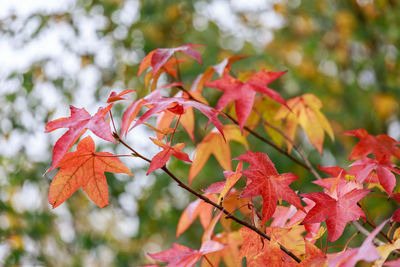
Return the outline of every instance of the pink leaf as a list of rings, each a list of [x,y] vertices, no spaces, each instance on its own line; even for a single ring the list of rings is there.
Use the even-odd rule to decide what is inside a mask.
[[[114,139],[112,135],[110,125],[105,121],[105,117],[111,108],[113,104],[109,104],[106,108],[99,108],[96,114],[92,116],[83,108],[77,108],[73,106],[70,106],[71,116],[58,119],[48,122],[45,128],[45,132],[48,133],[60,128],[69,128],[69,130],[62,136],[57,141],[53,149],[53,161],[51,167],[45,172],[47,173],[56,168],[58,164],[72,146],[87,129],[91,130],[97,136],[107,141],[115,143]]]

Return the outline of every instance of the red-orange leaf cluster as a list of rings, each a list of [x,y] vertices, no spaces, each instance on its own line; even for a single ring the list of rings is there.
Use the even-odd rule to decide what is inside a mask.
[[[70,107],[71,116],[47,122],[46,133],[61,128],[69,129],[56,143],[53,150],[53,161],[49,171],[59,168],[50,186],[49,202],[55,208],[65,201],[81,186],[90,199],[100,207],[108,205],[107,181],[104,172],[133,174],[117,157],[124,156],[140,158],[150,163],[147,175],[160,168],[164,171],[184,189],[197,197],[184,209],[177,226],[176,237],[182,236],[198,217],[204,231],[199,249],[194,249],[175,243],[168,250],[148,255],[150,260],[167,262],[169,266],[193,266],[201,260],[201,267],[216,266],[238,267],[245,261],[248,266],[354,266],[358,261],[374,262],[375,266],[398,266],[398,260],[386,261],[391,252],[400,249],[400,227],[391,233],[394,223],[386,234],[383,229],[388,220],[376,226],[363,201],[373,191],[380,190],[379,194],[400,202],[400,195],[396,187],[396,175],[400,175],[398,163],[400,156],[400,142],[384,134],[373,136],[362,128],[343,133],[360,139],[348,158],[353,161],[349,166],[326,166],[318,168],[332,177],[322,179],[305,152],[295,140],[297,128],[301,126],[313,146],[322,154],[325,132],[333,139],[334,135],[328,120],[321,112],[322,103],[315,95],[308,93],[286,100],[267,86],[286,72],[247,71],[235,76],[231,64],[244,56],[232,56],[213,66],[209,66],[192,81],[190,88],[181,81],[180,64],[185,60],[175,57],[178,51],[201,63],[201,55],[191,43],[174,48],[155,49],[145,56],[139,67],[138,76],[151,66],[144,78],[144,84],[150,93],[146,96],[131,102],[124,112],[119,136],[117,128],[112,134],[107,114],[111,112],[114,101],[129,100],[127,94],[135,90],[129,89],[118,93],[112,92],[107,100],[110,104],[92,116],[83,108]],[[249,135],[273,147],[283,156],[290,158],[309,172],[280,173],[266,153],[249,151]],[[162,150],[149,158],[145,157],[124,139],[128,132],[143,124],[153,131],[150,140]],[[348,223],[357,221],[361,218],[374,229],[365,229],[359,224],[355,224],[360,233],[366,236],[360,247],[352,247],[351,239],[339,253],[335,243],[330,247],[319,242],[327,231],[327,240],[334,242],[342,236]],[[201,193],[191,187],[194,177],[203,175],[202,170],[212,154],[220,165],[220,177],[225,179],[212,184]],[[117,141],[129,150],[130,155],[115,155],[105,152],[95,152],[95,145],[90,135],[78,142],[76,151],[68,152],[88,128],[101,139],[113,142]],[[190,164],[187,185],[166,166],[172,157]],[[215,127],[203,133],[195,132],[196,118],[195,108],[206,116]],[[302,181],[310,179],[312,174],[316,180],[312,182],[323,188],[323,192],[300,193],[302,188],[292,189]],[[203,93],[204,85],[224,92],[214,107],[210,106]],[[232,153],[229,141],[236,141],[243,145],[245,153],[234,158],[239,161],[234,172],[232,166]],[[194,145],[175,140],[180,127],[184,127]],[[158,80],[164,72],[170,83],[160,86]],[[391,215],[392,220],[400,223],[400,208]],[[185,151],[186,147],[194,149],[193,163]],[[172,87],[181,91],[171,97],[166,87]],[[267,133],[267,137],[259,134],[262,125]],[[384,237],[388,243],[372,240]],[[155,125],[149,119],[153,116],[157,117]],[[296,148],[297,154],[291,154],[292,147]],[[225,109],[233,101],[234,108]],[[281,146],[286,142],[287,151]],[[113,121],[114,128],[119,125]]]

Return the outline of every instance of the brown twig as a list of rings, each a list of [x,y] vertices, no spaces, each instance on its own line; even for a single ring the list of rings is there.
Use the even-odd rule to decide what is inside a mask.
[[[263,237],[270,241],[271,237],[259,229],[247,222],[240,219],[226,210],[223,206],[216,203],[211,200],[205,196],[197,192],[185,184],[178,178],[164,165],[161,169],[173,179],[179,186],[197,197],[201,199],[205,202],[213,206],[227,215],[226,217],[248,228]],[[114,138],[130,150],[132,151],[133,155],[138,157],[150,163],[152,161],[139,153],[122,140],[116,132],[113,133]],[[295,255],[285,247],[278,242],[277,242],[280,247],[280,249],[284,252],[294,260],[298,263],[302,261]]]
[[[238,218],[226,210],[223,206],[216,203],[212,201],[208,198],[199,193],[198,193],[189,187],[187,186],[182,182],[172,173],[168,170],[166,166],[165,166],[161,168],[161,169],[168,174],[171,178],[177,182],[179,186],[188,191],[192,194],[209,204],[220,210],[227,215],[226,218],[229,218],[246,227],[252,230],[261,236],[265,238],[270,241],[271,237],[266,234],[265,233],[249,223]],[[277,242],[280,247],[281,250],[283,251],[294,260],[299,263],[301,260],[284,246],[278,242]]]

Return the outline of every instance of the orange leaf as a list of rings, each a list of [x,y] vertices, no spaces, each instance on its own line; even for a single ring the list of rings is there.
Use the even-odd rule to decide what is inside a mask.
[[[124,95],[137,90],[132,89],[128,89],[118,94],[115,92],[114,91],[112,92],[111,93],[108,99],[107,98],[107,103],[109,103],[121,100],[129,100],[129,98]]]
[[[156,50],[152,50],[154,51],[149,52],[143,59],[139,67],[139,70],[137,76],[141,76],[139,75],[146,69],[151,66],[151,60],[153,55]]]
[[[237,166],[235,172],[224,172],[224,176],[226,177],[226,182],[223,189],[222,190],[218,199],[218,203],[219,203],[224,199],[227,194],[241,177],[242,177],[242,173],[241,172],[243,168],[243,163],[244,162],[240,161]]]
[[[260,237],[257,233],[247,228],[243,227],[239,231],[243,239],[242,248],[241,246],[240,255],[242,257],[246,257],[247,262],[247,266],[265,266],[265,263],[268,263],[268,266],[288,266],[287,264],[293,263],[295,262],[286,259],[277,243],[273,238],[269,241]]]
[[[239,233],[240,232],[234,231],[236,232],[224,232],[220,233],[215,236],[214,240],[222,244],[227,244],[222,250],[206,255],[208,260],[203,259],[201,267],[210,267],[210,261],[213,265],[211,266],[220,266],[219,263],[222,257],[226,267],[242,267],[242,261],[239,255],[239,247],[242,243],[242,238]]]
[[[198,215],[202,225],[204,229],[206,229],[211,220],[212,212],[212,206],[206,203],[200,199],[198,199],[193,202],[191,202],[183,212],[179,220],[177,227],[176,237],[179,237],[193,222]],[[215,196],[211,194],[209,195],[205,195],[213,201],[215,201]]]
[[[49,202],[54,208],[60,205],[74,193],[78,188],[82,186],[84,190],[88,195],[90,199],[96,203],[101,208],[108,205],[108,194],[106,177],[103,172],[124,173],[134,176],[129,169],[117,158],[110,153],[106,152],[95,152],[95,145],[93,140],[89,135],[78,143],[76,151],[67,153],[57,166],[61,168],[51,183],[49,193]]]
[[[229,144],[225,141],[220,133],[214,132],[210,132],[197,146],[196,150],[196,154],[190,169],[189,174],[189,184],[193,181],[194,177],[199,173],[204,166],[211,154],[213,154],[222,168],[225,170],[232,171],[231,162],[231,155],[230,148]],[[227,141],[233,140],[241,143],[247,148],[248,146],[247,141],[244,136],[241,135],[239,128],[235,125],[224,125],[223,130],[224,134]]]

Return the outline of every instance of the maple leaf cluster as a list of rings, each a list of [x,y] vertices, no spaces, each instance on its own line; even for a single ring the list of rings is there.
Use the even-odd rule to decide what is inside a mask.
[[[387,260],[391,252],[400,250],[400,227],[392,234],[383,232],[385,225],[400,222],[400,209],[394,212],[392,216],[377,226],[369,215],[363,201],[373,192],[378,192],[400,203],[400,193],[395,192],[396,176],[400,174],[397,164],[400,154],[399,142],[384,134],[373,136],[363,129],[351,130],[343,134],[359,138],[359,142],[352,151],[348,159],[354,162],[345,168],[338,166],[318,167],[330,176],[323,179],[296,142],[297,125],[301,127],[314,148],[322,154],[325,133],[333,140],[334,134],[329,122],[321,111],[323,103],[314,95],[309,93],[286,100],[269,86],[288,71],[266,71],[239,73],[236,78],[232,71],[232,64],[245,56],[231,57],[214,66],[210,66],[194,80],[190,87],[180,81],[180,65],[187,62],[187,58],[178,60],[177,53],[182,53],[201,64],[201,56],[195,44],[186,44],[175,48],[154,50],[146,55],[139,67],[138,76],[145,72],[144,83],[151,93],[141,99],[131,100],[130,95],[136,91],[129,89],[119,93],[112,92],[107,100],[108,105],[100,108],[93,117],[83,108],[70,107],[71,116],[47,122],[46,133],[61,128],[69,128],[58,140],[53,149],[53,161],[46,173],[58,169],[49,189],[49,203],[55,208],[60,205],[81,187],[92,201],[101,208],[109,204],[106,178],[103,172],[133,174],[118,158],[122,156],[136,158],[149,162],[148,174],[160,169],[165,172],[183,188],[197,197],[182,213],[177,226],[176,237],[182,235],[198,217],[204,230],[200,246],[196,250],[175,242],[167,251],[148,254],[148,259],[167,262],[169,266],[192,266],[202,260],[202,266],[217,266],[222,262],[227,266],[240,266],[244,260],[248,266],[353,266],[359,261],[373,262],[377,266],[384,264],[397,267],[399,260]],[[320,192],[301,193],[301,188],[293,189],[293,183],[300,178],[294,173],[280,173],[266,153],[250,151],[248,140],[250,135],[259,139],[305,168],[314,179],[313,183],[321,188]],[[126,138],[137,126],[148,127],[155,134],[149,139],[162,150],[148,159],[127,143]],[[201,172],[212,154],[216,158],[225,179],[211,185],[201,193],[190,187],[193,181]],[[324,246],[321,241],[326,234],[326,242],[337,242],[351,222],[365,238],[361,246],[350,248],[347,243],[340,251],[328,252],[328,243]],[[122,144],[130,155],[116,155],[106,152],[96,152],[94,141],[90,135],[80,139],[87,129],[105,141]],[[172,156],[190,165],[187,185],[166,167]],[[198,111],[209,119],[209,130],[197,143],[194,129],[196,121],[194,109]],[[186,143],[178,142],[173,138],[181,125],[193,143],[188,146],[195,148],[194,156],[190,157],[185,151]],[[123,115],[120,130],[116,130],[112,115],[112,108],[116,102],[128,103]],[[203,95],[203,90],[216,90],[223,91],[215,107],[210,106]],[[240,143],[247,152],[233,158],[229,144],[233,141]],[[171,79],[171,83],[159,86],[159,78],[163,74]],[[174,96],[166,95],[168,87],[176,88],[180,92]],[[258,123],[266,128],[265,134],[255,131]],[[215,234],[215,226],[219,223],[223,230]],[[147,123],[152,116],[157,116],[155,124]],[[379,233],[387,243],[378,240]],[[76,151],[69,152],[76,142]],[[364,226],[369,225],[370,233]]]

